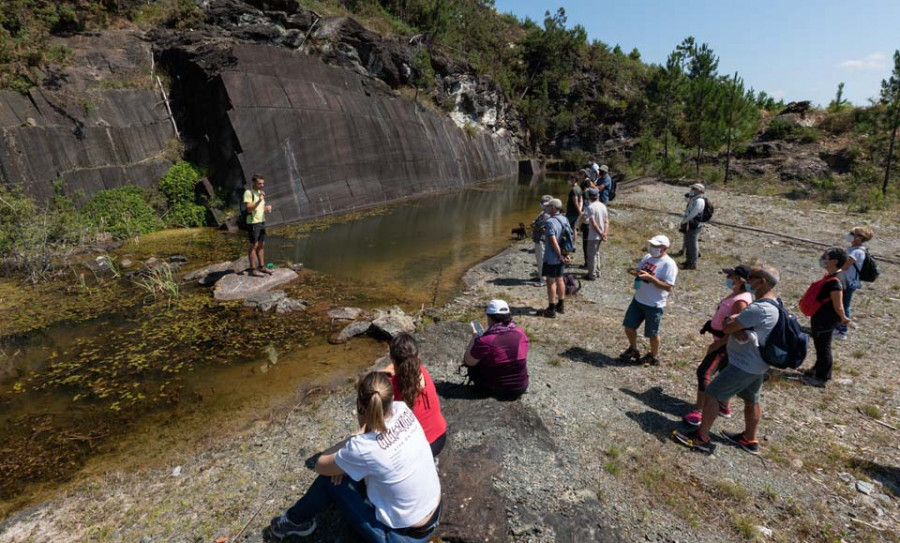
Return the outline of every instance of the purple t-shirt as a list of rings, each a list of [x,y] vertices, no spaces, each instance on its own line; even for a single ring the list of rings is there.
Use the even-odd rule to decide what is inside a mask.
[[[496,323],[489,327],[482,336],[476,339],[470,351],[472,357],[479,360],[480,376],[479,380],[483,386],[494,390],[523,391],[528,388],[529,380],[526,363],[528,348],[528,339],[523,331],[510,320],[509,324]]]

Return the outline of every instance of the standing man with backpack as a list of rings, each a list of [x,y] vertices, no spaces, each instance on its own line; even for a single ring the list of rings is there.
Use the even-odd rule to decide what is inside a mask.
[[[748,306],[739,315],[725,318],[723,331],[729,338],[726,346],[729,365],[719,373],[707,387],[701,425],[697,430],[688,432],[674,431],[673,438],[681,444],[710,455],[714,450],[709,434],[715,420],[719,415],[719,405],[736,395],[744,400],[745,429],[739,433],[722,432],[723,436],[747,452],[758,455],[759,449],[757,431],[761,417],[760,390],[770,364],[763,358],[761,347],[765,346],[781,317],[778,301],[774,289],[780,278],[778,270],[772,267],[754,267],[750,272],[747,284],[747,290],[756,296],[756,301]]]
[[[540,287],[544,287],[546,283],[542,273],[544,253],[545,253],[545,240],[544,227],[546,222],[550,216],[547,210],[549,203],[553,198],[551,195],[545,195],[541,197],[540,206],[540,212],[532,223],[532,238],[534,245],[534,249],[536,265],[536,273],[539,281],[533,285]]]
[[[565,288],[564,277],[565,265],[571,262],[567,252],[573,250],[574,240],[574,234],[566,218],[560,214],[562,209],[562,202],[558,199],[551,199],[548,205],[548,209],[550,216],[545,223],[545,247],[542,274],[546,281],[549,306],[544,310],[539,310],[537,315],[555,319],[556,313],[564,313]]]
[[[704,184],[696,183],[690,186],[690,192],[685,196],[688,200],[679,229],[684,234],[683,247],[686,254],[686,259],[682,265],[682,269],[689,270],[696,270],[699,251],[699,237],[702,226],[706,206],[705,189]]]
[[[265,213],[272,210],[271,205],[266,205],[264,188],[265,180],[259,173],[252,176],[251,187],[244,192],[243,203],[245,210],[247,227],[249,238],[249,275],[262,278],[265,274],[270,275],[274,272],[265,267],[264,248],[266,236]]]

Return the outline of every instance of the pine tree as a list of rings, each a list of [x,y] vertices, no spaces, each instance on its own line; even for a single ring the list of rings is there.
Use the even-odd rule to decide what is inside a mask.
[[[847,100],[843,99],[843,91],[845,83],[841,81],[838,86],[835,98],[832,102],[829,103],[828,109],[832,111],[839,111],[845,107],[848,103]]]
[[[656,104],[657,129],[663,139],[663,159],[669,161],[669,142],[673,127],[680,111],[685,85],[685,78],[683,66],[684,58],[684,53],[677,49],[669,55],[665,66],[658,69],[648,88],[652,103]]]
[[[889,122],[890,132],[889,144],[886,162],[885,173],[882,190],[883,195],[886,195],[888,185],[891,174],[892,162],[893,154],[897,133],[900,126],[900,50],[896,50],[893,56],[894,66],[890,79],[882,80],[881,89],[880,102],[886,106],[886,115]]]
[[[745,91],[744,83],[736,71],[730,83],[725,82],[728,86],[728,90],[722,94],[722,111],[720,117],[723,124],[723,129],[726,146],[726,160],[724,181],[726,185],[730,177],[731,155],[735,146],[750,139],[757,130],[759,119],[759,111],[756,105],[754,90]]]
[[[692,36],[683,41],[679,48],[689,54],[687,67],[688,86],[687,119],[691,143],[696,147],[696,175],[700,177],[700,160],[702,150],[712,145],[717,141],[716,126],[716,94],[721,90],[717,78],[718,58],[706,43],[697,46]]]

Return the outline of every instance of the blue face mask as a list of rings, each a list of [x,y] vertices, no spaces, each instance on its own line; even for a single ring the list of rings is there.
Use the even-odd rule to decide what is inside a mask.
[[[827,268],[827,262],[825,258],[824,257],[819,259],[819,266],[824,269]]]
[[[725,284],[728,289],[733,289],[734,287],[734,282],[732,279],[728,278],[726,278]]]
[[[745,290],[750,293],[753,294],[755,294],[756,290],[748,283],[747,282],[744,286]]]

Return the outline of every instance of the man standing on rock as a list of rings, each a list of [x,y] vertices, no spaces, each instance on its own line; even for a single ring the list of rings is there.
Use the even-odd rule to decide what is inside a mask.
[[[587,226],[588,234],[584,243],[586,250],[585,254],[587,271],[583,279],[594,281],[599,275],[599,250],[601,243],[607,239],[609,228],[608,211],[605,205],[599,201],[600,191],[596,188],[591,188],[586,191],[589,204],[577,221],[576,226]]]
[[[688,200],[683,217],[681,221],[679,229],[684,234],[683,245],[683,249],[686,254],[686,259],[682,265],[682,269],[691,270],[695,270],[697,266],[697,261],[699,254],[699,238],[702,227],[701,219],[706,203],[704,195],[705,191],[704,185],[700,183],[696,183],[691,185],[689,193],[685,195]]]
[[[274,272],[265,267],[264,248],[266,236],[265,213],[272,210],[271,205],[266,205],[264,188],[265,180],[261,175],[255,174],[252,178],[252,187],[244,192],[243,201],[246,211],[250,247],[249,248],[249,276],[262,277],[266,274],[270,275]]]
[[[546,281],[549,305],[547,309],[538,311],[538,316],[553,318],[559,313],[564,313],[565,286],[563,277],[566,264],[570,261],[569,256],[563,253],[560,245],[560,241],[564,230],[563,223],[567,219],[561,215],[562,203],[559,199],[553,199],[549,201],[548,209],[550,216],[545,224],[545,247],[542,274]]]
[[[647,241],[650,245],[649,254],[644,256],[637,267],[627,271],[635,277],[634,285],[635,293],[622,322],[630,346],[620,355],[619,360],[624,363],[638,363],[650,365],[659,365],[660,335],[660,326],[668,295],[674,287],[678,271],[677,265],[667,252],[670,242],[666,235],[658,235]],[[650,341],[651,352],[642,357],[637,347],[637,329],[644,322],[644,335]]]
[[[760,346],[764,346],[770,334],[780,319],[774,289],[780,278],[778,270],[772,267],[755,267],[749,272],[748,290],[756,296],[756,301],[745,308],[740,314],[726,318],[723,330],[728,337],[727,350],[729,364],[713,380],[707,387],[701,425],[697,430],[686,432],[674,431],[673,436],[676,441],[690,448],[711,454],[714,450],[709,433],[716,418],[719,414],[719,405],[736,395],[744,400],[745,430],[739,433],[722,432],[725,438],[751,454],[759,454],[757,431],[761,416],[760,393],[762,384],[769,367],[760,353]]]

